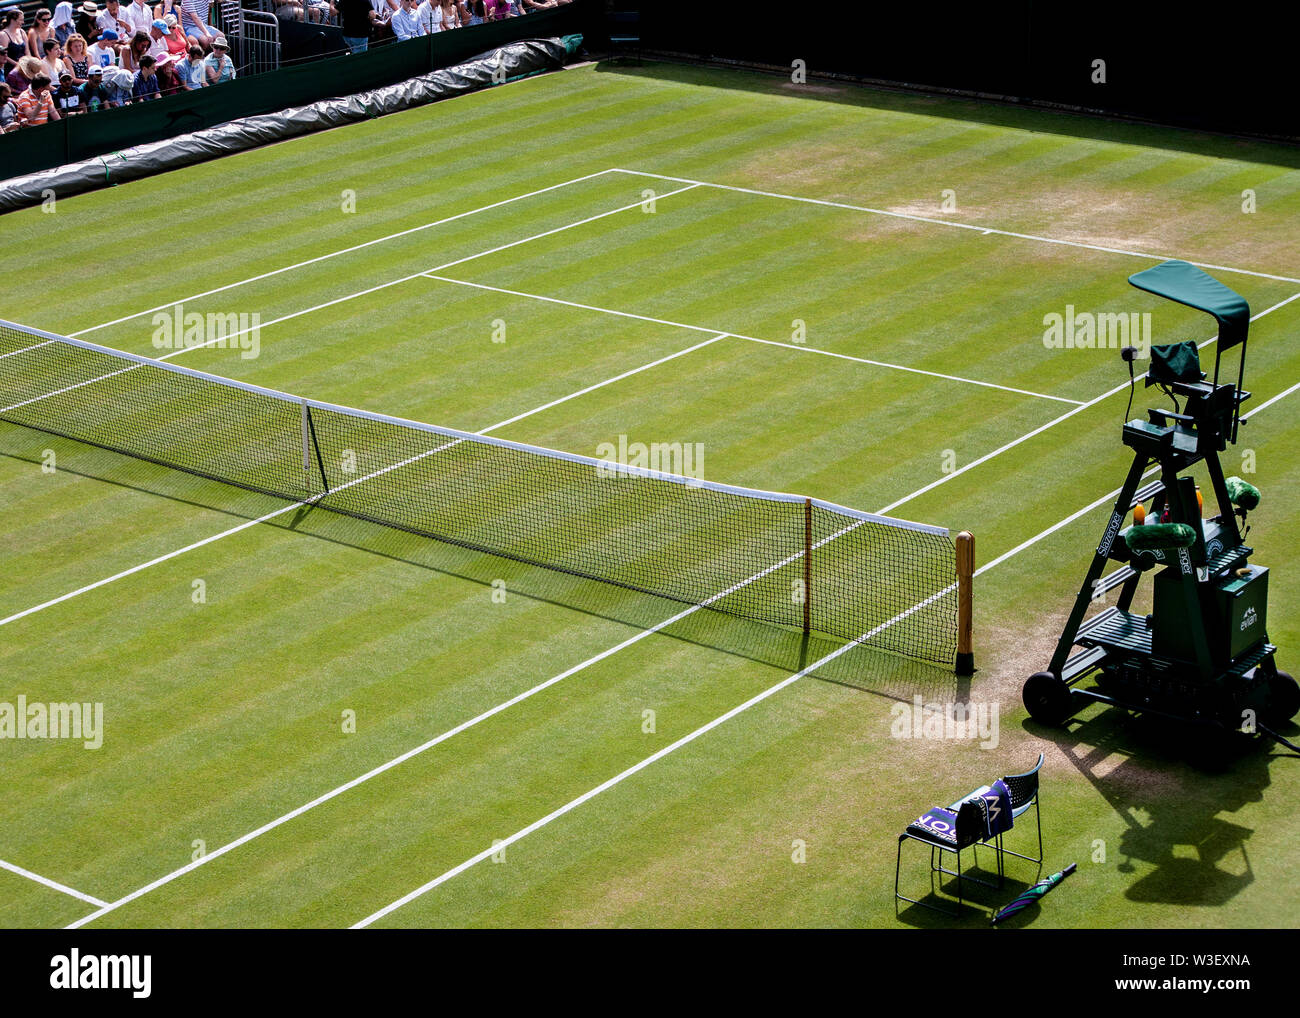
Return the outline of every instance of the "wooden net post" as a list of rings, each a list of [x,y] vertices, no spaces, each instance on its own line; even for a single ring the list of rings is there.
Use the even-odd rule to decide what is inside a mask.
[[[956,566],[958,593],[958,642],[955,671],[958,675],[972,675],[975,671],[973,657],[973,583],[975,557],[974,548],[974,538],[971,533],[963,531],[956,536]]]
[[[811,626],[811,571],[812,549],[812,502],[811,498],[806,498],[804,510],[805,534],[803,564],[803,635],[809,635]]]

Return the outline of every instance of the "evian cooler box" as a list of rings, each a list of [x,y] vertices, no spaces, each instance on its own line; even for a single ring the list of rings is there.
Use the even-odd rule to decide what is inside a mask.
[[[1177,568],[1165,569],[1154,580],[1154,613],[1158,624],[1152,634],[1154,652],[1187,660],[1194,657],[1189,627],[1203,625],[1211,656],[1216,665],[1224,666],[1264,638],[1266,630],[1266,616],[1268,569],[1260,566],[1247,566],[1248,576],[1233,575],[1201,587],[1202,617],[1187,620]]]

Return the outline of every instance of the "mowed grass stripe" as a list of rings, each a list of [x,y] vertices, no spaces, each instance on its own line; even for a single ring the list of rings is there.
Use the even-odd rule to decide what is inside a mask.
[[[61,654],[69,676],[62,684],[40,683],[50,695],[75,686],[80,697],[92,697],[95,675],[110,718],[105,749],[67,762],[46,800],[38,780],[28,781],[27,808],[39,808],[45,818],[39,839],[52,869],[102,876],[122,869],[133,886],[169,869],[193,836],[224,841],[300,803],[303,789],[322,786],[322,774],[338,776],[328,788],[371,766],[539,681],[622,638],[628,627],[521,597],[494,606],[487,577],[473,583],[261,527],[237,550],[228,545],[221,560],[160,569],[115,606],[112,616],[63,634]],[[351,742],[340,733],[339,703],[358,711],[362,734]],[[203,606],[188,604],[189,579],[195,570],[206,577],[210,600]],[[176,627],[169,640],[147,621],[174,612]],[[92,815],[109,842],[76,833]]]
[[[466,258],[635,203],[639,195],[632,186],[602,177],[496,208],[342,255],[338,259],[253,282],[182,305],[184,310],[201,314],[258,313],[270,339],[273,322],[286,316],[309,317],[321,305],[391,283],[436,266]],[[140,353],[158,354],[151,341],[157,327],[152,313],[89,334],[90,340]],[[149,309],[171,299],[180,299],[200,289],[181,286],[161,295],[156,291],[131,310]],[[456,214],[455,208],[435,205],[426,222],[433,222]],[[388,298],[396,304],[404,299],[397,288]],[[115,316],[106,315],[101,321],[111,321]],[[528,211],[517,207],[531,203]]]
[[[445,745],[412,760],[227,856],[126,906],[104,919],[110,926],[179,921],[193,909],[200,921],[230,923],[236,911],[257,924],[282,922],[342,925],[357,918],[347,911],[363,900],[386,901],[405,890],[411,872],[445,861],[448,866],[484,846],[499,826],[503,837],[557,797],[569,798],[620,765],[638,760],[652,746],[663,745],[718,713],[739,690],[757,691],[771,670],[758,665],[740,666],[708,649],[654,637],[625,652],[626,658],[594,665],[579,682],[563,684]],[[657,704],[663,720],[653,736],[642,734],[642,710]],[[239,885],[239,902],[227,895],[233,881]]]
[[[385,293],[371,294],[339,307],[265,332],[261,356],[247,361],[234,352],[212,348],[183,355],[187,366],[327,401],[468,430],[479,429],[693,346],[708,336],[666,326],[633,321],[460,287],[433,287],[422,278],[403,285],[398,301]]]

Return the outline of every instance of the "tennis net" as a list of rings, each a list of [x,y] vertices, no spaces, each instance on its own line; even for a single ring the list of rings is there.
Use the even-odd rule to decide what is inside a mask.
[[[725,485],[319,402],[0,321],[0,419],[233,485],[519,561],[757,620],[861,642],[938,663],[954,662],[958,627],[954,546],[947,530],[853,510],[820,500]]]

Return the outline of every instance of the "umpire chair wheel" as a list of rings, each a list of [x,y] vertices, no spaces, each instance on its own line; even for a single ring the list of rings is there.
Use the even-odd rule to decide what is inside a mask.
[[[1025,683],[1022,692],[1023,702],[1031,717],[1035,721],[1048,726],[1059,726],[1069,718],[1073,712],[1071,702],[1071,693],[1067,684],[1051,672],[1038,672],[1030,676]]]
[[[1266,716],[1271,723],[1278,723],[1288,721],[1300,711],[1300,685],[1292,675],[1282,671],[1277,671],[1268,678],[1269,705]]]

